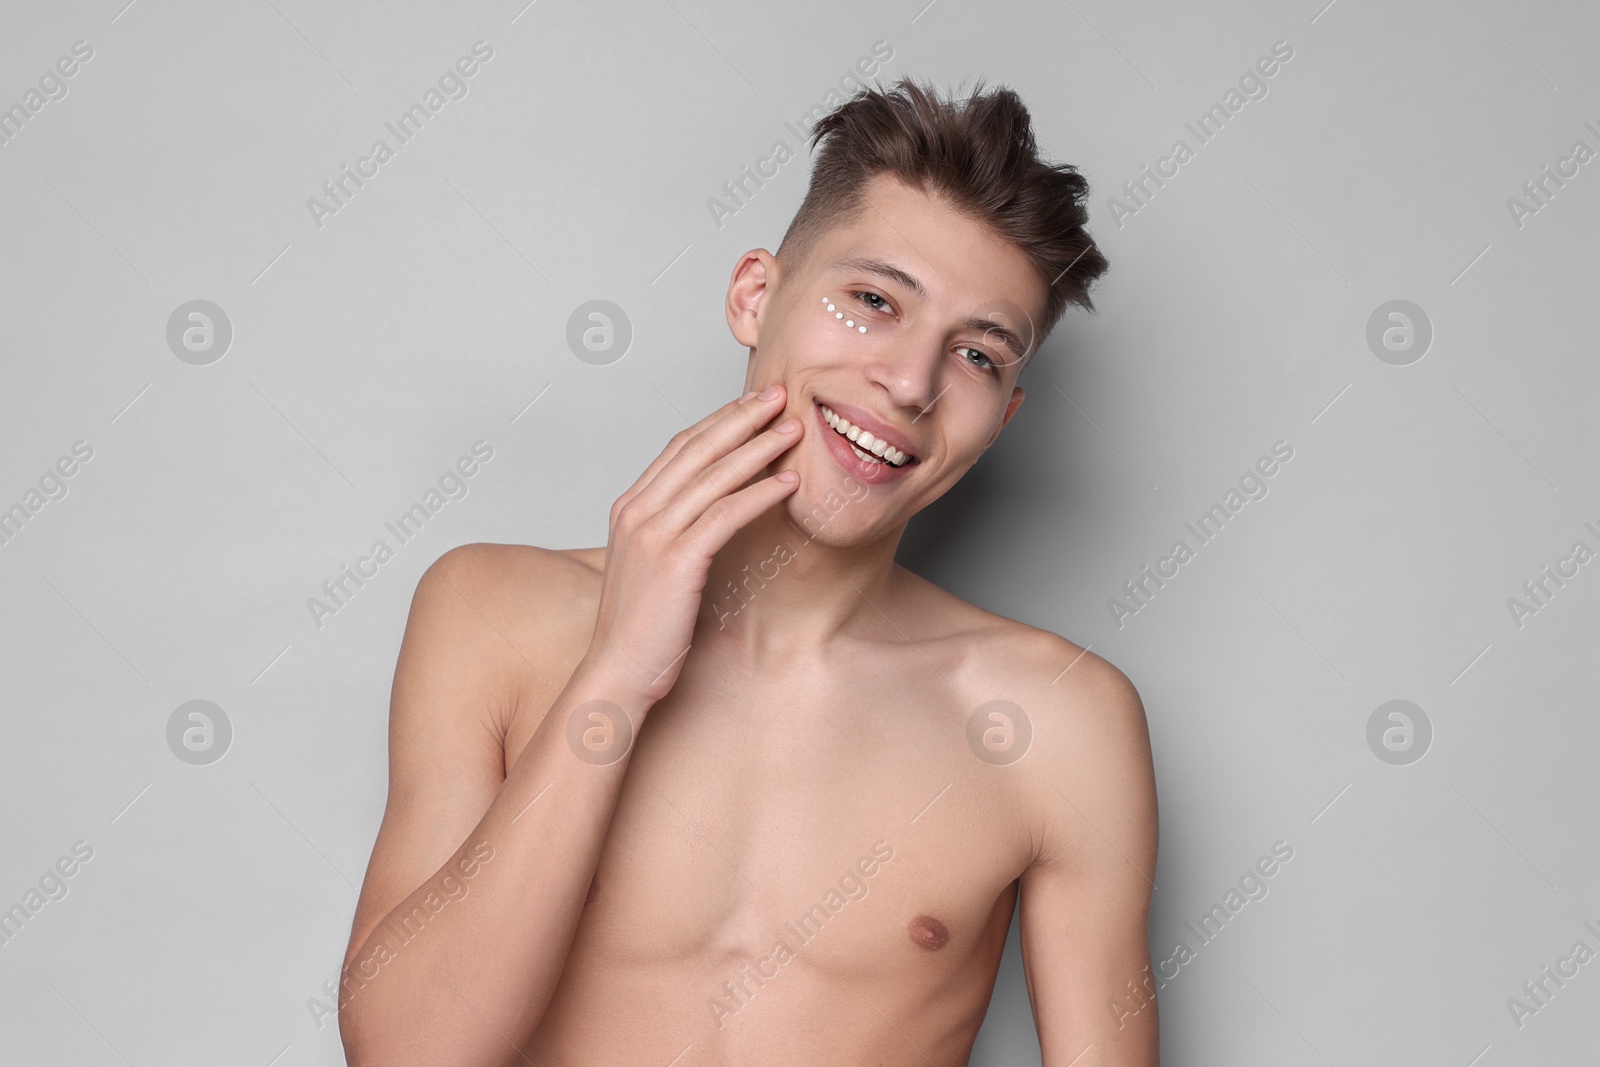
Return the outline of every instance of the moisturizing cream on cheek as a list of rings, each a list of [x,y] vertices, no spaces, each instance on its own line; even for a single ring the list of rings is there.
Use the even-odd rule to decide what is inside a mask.
[[[846,318],[845,313],[837,308],[831,297],[824,296],[822,300],[828,312],[833,314],[836,321],[841,321],[846,327],[855,329],[863,334],[867,332],[867,327],[856,323],[853,319]]]

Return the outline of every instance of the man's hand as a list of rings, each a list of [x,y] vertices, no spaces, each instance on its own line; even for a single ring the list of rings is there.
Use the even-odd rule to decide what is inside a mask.
[[[738,530],[798,488],[798,473],[787,470],[744,487],[749,479],[802,438],[802,422],[792,416],[769,431],[755,433],[784,408],[785,389],[775,385],[762,394],[734,401],[675,435],[660,455],[613,505],[600,602],[588,661],[606,663],[609,676],[632,678],[638,696],[652,702],[661,699],[674,685],[692,638],[712,558]]]

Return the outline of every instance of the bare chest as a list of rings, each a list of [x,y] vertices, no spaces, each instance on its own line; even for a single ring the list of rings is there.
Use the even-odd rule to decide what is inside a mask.
[[[1026,820],[1004,770],[975,757],[967,741],[965,699],[938,672],[890,663],[828,677],[731,680],[690,664],[668,698],[654,706],[639,733],[572,952],[572,965],[660,968],[692,962],[719,972],[805,970],[831,977],[882,977],[914,970],[936,983],[940,974],[970,969],[974,959],[998,961],[1014,898],[1010,888],[1030,858]]]

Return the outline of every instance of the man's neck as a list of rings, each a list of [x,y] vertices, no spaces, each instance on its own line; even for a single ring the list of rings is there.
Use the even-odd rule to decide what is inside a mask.
[[[782,505],[772,508],[740,530],[712,560],[694,644],[714,647],[752,664],[808,658],[823,653],[843,636],[862,633],[867,625],[880,626],[898,589],[894,556],[903,528],[870,542],[838,548],[829,543],[837,532],[812,519],[798,526]]]

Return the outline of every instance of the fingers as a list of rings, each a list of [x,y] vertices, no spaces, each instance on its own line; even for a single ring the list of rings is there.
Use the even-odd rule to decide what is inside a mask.
[[[707,560],[727,544],[735,533],[795,490],[799,482],[798,473],[791,469],[759,480],[741,490],[714,500],[680,539]]]
[[[644,519],[659,514],[701,473],[750,440],[757,430],[784,408],[785,392],[781,386],[774,386],[775,394],[766,400],[759,396],[742,403],[736,401],[676,435],[659,461],[664,460],[633,497],[626,506]],[[748,469],[752,475],[758,467]]]
[[[666,503],[656,519],[659,529],[668,536],[678,536],[693,525],[718,500],[740,489],[759,475],[773,460],[800,440],[802,433],[801,423],[796,417],[782,419],[778,425],[760,433],[725,456],[710,463]]]
[[[684,440],[702,431],[718,419],[726,416],[750,399],[754,399],[749,393],[725,404],[673,437],[666,448],[657,456],[627,491],[619,497],[613,509],[613,514],[647,487],[659,471],[676,455]]]

